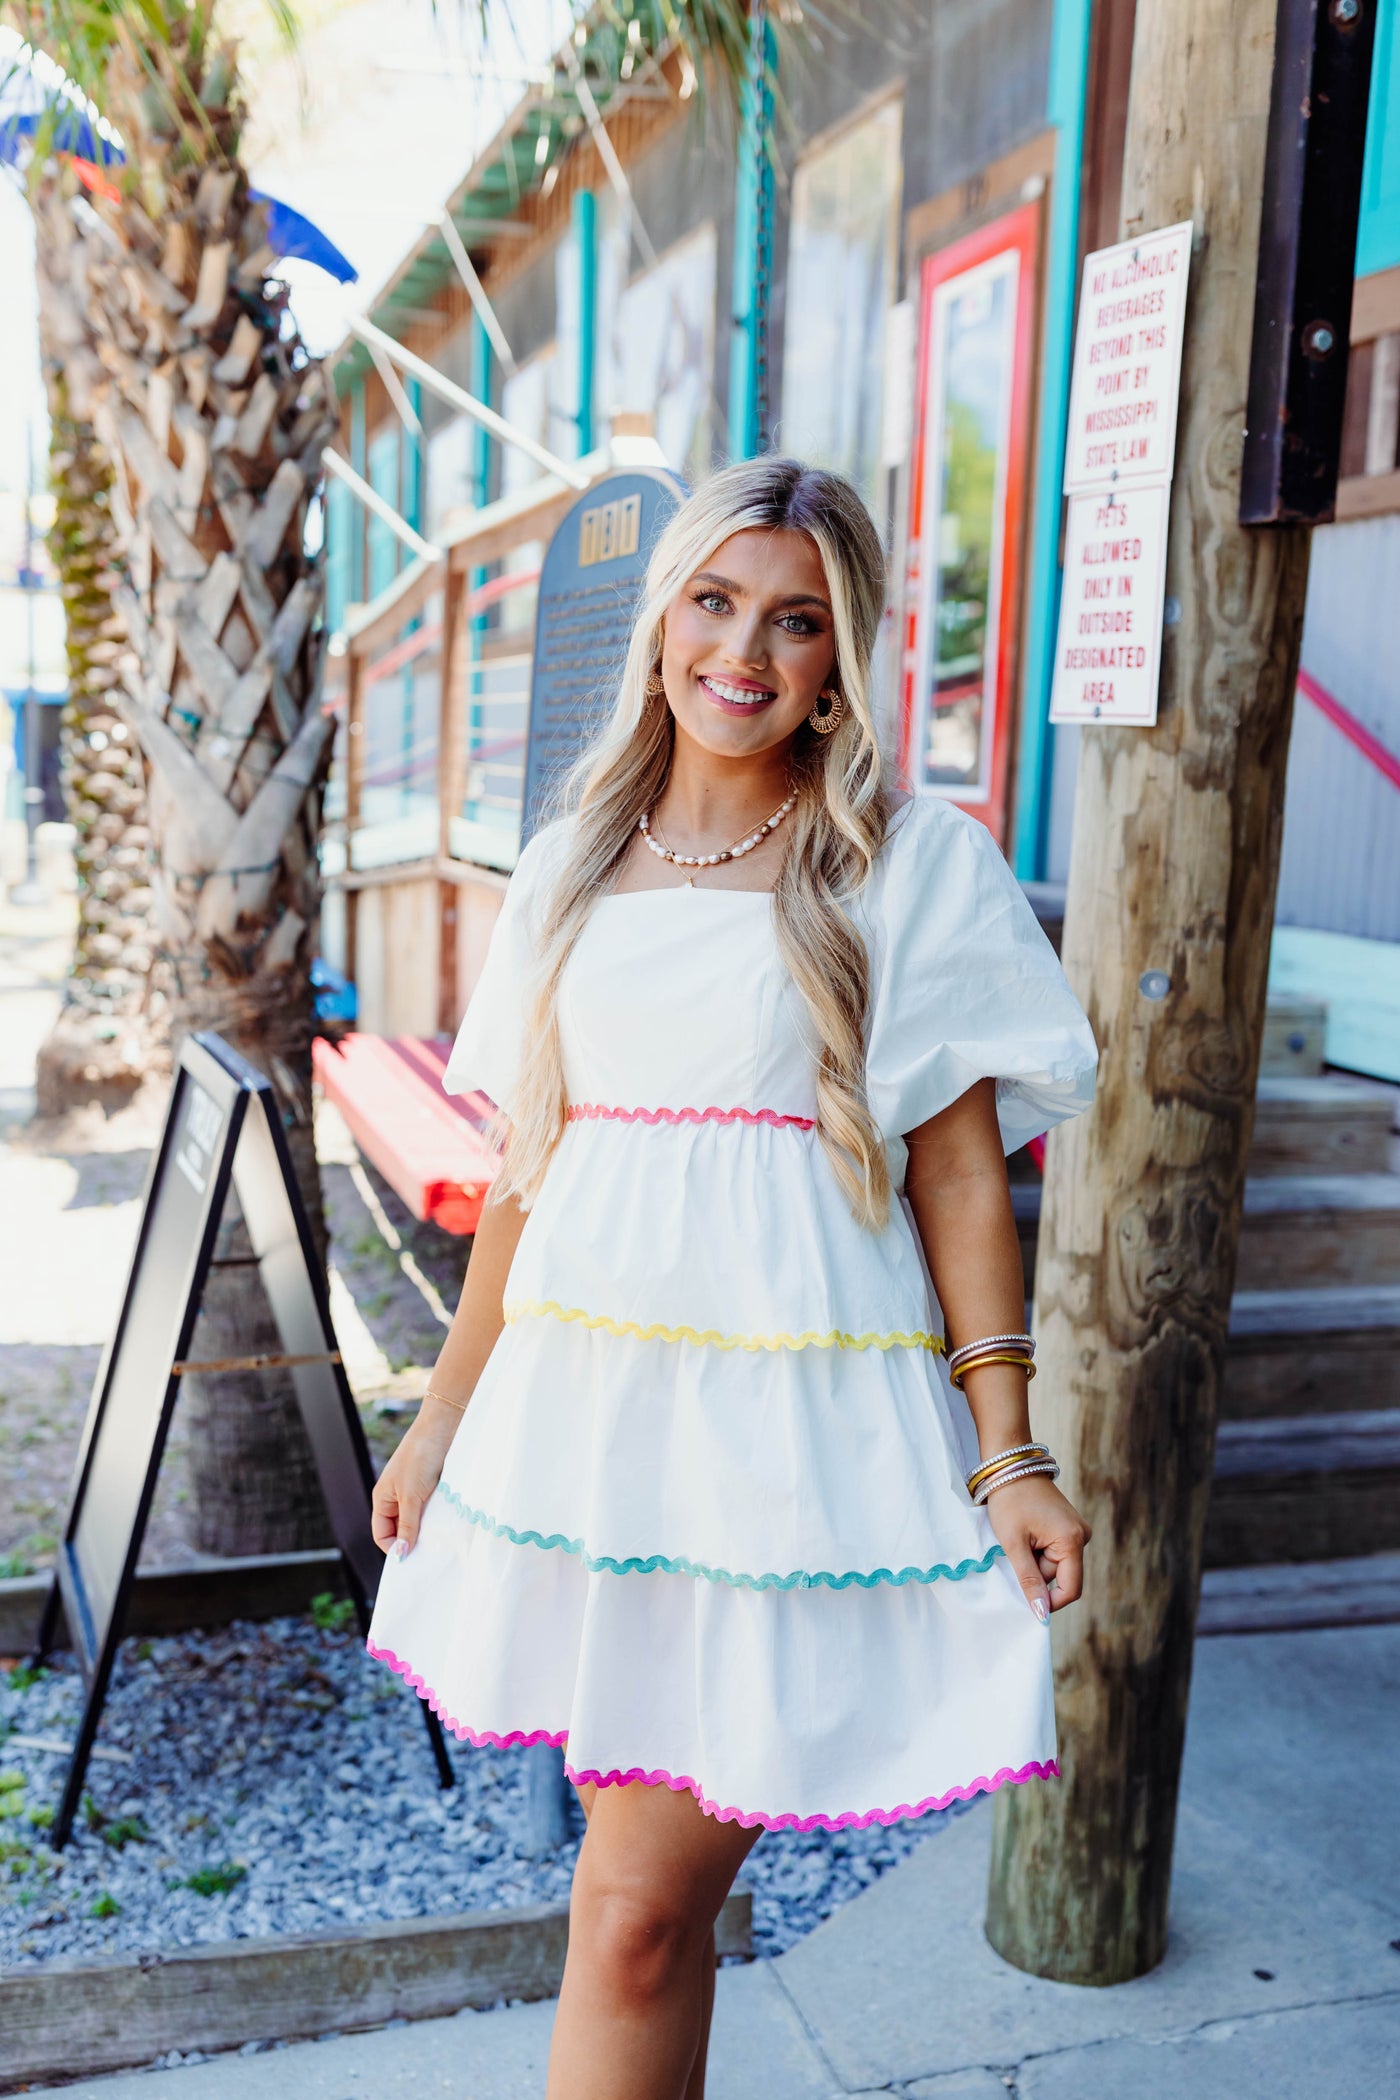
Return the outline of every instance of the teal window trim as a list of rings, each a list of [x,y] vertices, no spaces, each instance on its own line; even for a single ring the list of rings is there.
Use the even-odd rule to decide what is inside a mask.
[[[466,711],[466,733],[468,749],[480,723],[476,670],[481,658],[481,645],[488,628],[488,616],[483,612],[474,613],[468,622],[466,639],[467,691],[462,700]],[[495,406],[491,394],[495,375],[491,341],[479,314],[473,313],[471,328],[470,392],[487,407]],[[491,500],[493,457],[491,435],[481,424],[473,425],[472,464],[473,500],[479,509]],[[487,580],[487,567],[478,564],[469,571],[468,590],[475,594]],[[449,812],[451,818],[466,817],[466,808]]]
[[[365,514],[362,506],[356,502],[350,540],[349,589],[351,603],[362,603],[365,598],[366,555],[365,540]],[[350,463],[354,471],[363,479],[366,473],[366,402],[363,382],[353,386],[350,399]]]
[[[396,416],[377,429],[368,446],[368,468],[366,477],[372,488],[396,510],[401,510],[401,427]],[[394,532],[382,519],[370,513],[367,523],[367,594],[372,601],[395,580],[401,565],[401,544]]]
[[[404,455],[403,460],[403,514],[412,528],[421,533],[423,524],[423,503],[425,479],[425,443],[422,427],[422,385],[418,379],[410,376],[406,381],[406,395],[420,426],[416,431],[405,428],[403,434]]]
[[[776,42],[766,12],[750,19],[751,65],[742,93],[735,205],[728,418],[732,458],[754,457],[762,448],[766,415],[766,340],[772,256],[773,170],[770,151]]]
[[[1023,880],[1042,879],[1046,862],[1053,744],[1048,714],[1060,595],[1059,545],[1065,444],[1079,260],[1079,200],[1090,42],[1091,0],[1056,0],[1051,45],[1047,113],[1057,135],[1047,235],[1046,292],[1040,363],[1041,382],[1027,600],[1027,614],[1011,859],[1014,872]]]
[[[578,322],[577,411],[578,453],[582,456],[592,451],[595,441],[594,424],[597,252],[596,221],[596,200],[592,190],[582,189],[574,195],[572,213],[573,229],[578,251],[579,285]]]
[[[326,487],[326,624],[331,633],[344,629],[346,608],[352,598],[351,577],[353,537],[359,523],[359,506],[343,482],[328,477]]]

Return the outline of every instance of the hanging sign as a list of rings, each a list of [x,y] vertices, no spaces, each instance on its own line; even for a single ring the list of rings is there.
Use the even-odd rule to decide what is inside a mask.
[[[1173,471],[1186,295],[1192,225],[1184,223],[1090,254],[1085,258],[1071,382],[1064,489],[1068,495],[1126,484],[1169,481]]]
[[[556,790],[613,703],[649,559],[657,537],[685,494],[684,485],[665,468],[636,467],[614,475],[585,492],[564,516],[549,545],[540,575],[525,768],[522,846],[547,817]]]
[[[1157,719],[1170,488],[1173,468],[1192,225],[1186,222],[1089,254],[1085,259],[1072,374],[1064,483],[1068,504],[1063,581],[1049,720],[1151,727]]]
[[[1054,674],[1054,719],[1061,722],[1102,720],[1136,727],[1154,723],[1160,655],[1169,488],[1161,484],[1147,488],[1072,497],[1069,504],[1059,631]]]
[[[56,1637],[60,1604],[84,1681],[83,1709],[51,1842],[61,1848],[71,1831],[128,1605],[180,1379],[186,1373],[286,1367],[291,1374],[349,1593],[365,1632],[383,1558],[371,1537],[371,1461],[331,1324],[326,1292],[278,1110],[268,1081],[215,1034],[202,1032],[182,1044],[164,1127],[149,1170],[136,1242],[116,1328],[99,1367],[81,1443],[75,1482],[35,1651],[41,1657]],[[188,1355],[229,1187],[235,1189],[251,1247],[283,1347],[274,1355],[200,1362]],[[437,1717],[424,1711],[441,1783],[453,1780]]]

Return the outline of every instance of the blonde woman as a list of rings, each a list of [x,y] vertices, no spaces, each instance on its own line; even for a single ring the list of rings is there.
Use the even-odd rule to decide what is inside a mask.
[[[713,1922],[760,1831],[885,1823],[1056,1771],[1047,1617],[1079,1596],[1087,1527],[1054,1485],[1053,1461],[1031,1437],[1022,1270],[1003,1154],[1089,1103],[1096,1051],[1053,953],[988,833],[946,800],[896,795],[873,721],[869,674],[886,582],[879,538],[857,494],[840,478],[770,457],[721,471],[682,506],[658,541],[613,713],[575,780],[566,812],[523,851],[445,1077],[449,1090],[484,1089],[510,1128],[503,1163],[427,1398],[375,1489],[375,1537],[390,1554],[369,1641],[472,1744],[561,1743],[586,1813],[547,2088],[551,2100],[700,2100],[714,1981]]]

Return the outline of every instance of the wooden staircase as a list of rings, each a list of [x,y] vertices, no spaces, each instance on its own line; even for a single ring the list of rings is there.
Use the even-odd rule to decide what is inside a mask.
[[[1295,1003],[1270,1011],[1250,1158],[1205,1553],[1208,1571],[1400,1554],[1400,1140],[1395,1135],[1400,1089],[1321,1071],[1324,1009]],[[1030,1291],[1040,1199],[1040,1183],[1017,1176],[1012,1186]]]

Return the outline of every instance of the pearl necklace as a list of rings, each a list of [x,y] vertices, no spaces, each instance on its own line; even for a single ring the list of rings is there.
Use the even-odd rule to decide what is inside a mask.
[[[639,827],[647,847],[658,857],[679,867],[691,869],[711,866],[740,858],[753,850],[779,825],[795,806],[798,794],[794,789],[779,808],[753,832],[729,847],[715,853],[693,856],[679,854],[652,836],[650,812],[644,811],[639,820]],[[687,886],[694,886],[692,876],[687,875]]]

